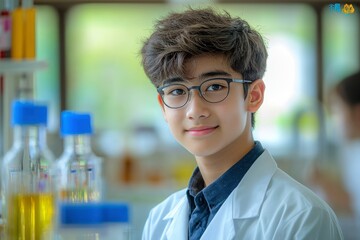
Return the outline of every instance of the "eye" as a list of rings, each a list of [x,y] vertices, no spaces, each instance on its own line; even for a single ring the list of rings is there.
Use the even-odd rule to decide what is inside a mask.
[[[228,88],[228,84],[225,80],[221,79],[213,79],[211,80],[205,81],[202,86],[203,92],[214,92],[223,91],[227,89]]]
[[[176,89],[172,90],[172,91],[167,94],[169,95],[178,96],[183,95],[187,94],[186,93],[183,89]]]
[[[175,85],[173,86],[169,86],[163,89],[164,93],[164,95],[171,96],[182,96],[187,94],[187,92],[185,88],[184,87],[184,86]]]
[[[206,88],[206,91],[219,91],[225,88],[226,87],[220,84],[213,84],[209,86]]]

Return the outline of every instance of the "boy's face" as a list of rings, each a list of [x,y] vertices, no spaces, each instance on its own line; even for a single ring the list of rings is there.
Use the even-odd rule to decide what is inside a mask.
[[[257,80],[249,86],[249,91],[246,100],[244,94],[243,83],[230,82],[230,90],[226,99],[217,103],[210,103],[201,97],[197,89],[190,90],[190,99],[183,107],[175,109],[170,108],[164,105],[160,96],[158,98],[165,119],[169,125],[171,132],[179,143],[183,145],[186,149],[197,157],[206,157],[220,153],[227,150],[232,151],[231,146],[238,148],[253,142],[251,131],[251,112],[255,112],[260,107],[263,98],[264,86],[262,80]],[[217,77],[243,79],[242,75],[234,71],[229,65],[223,55],[201,55],[192,58],[185,63],[185,67],[186,79],[180,83],[188,87],[197,86],[208,79]]]
[[[334,95],[331,100],[332,100],[332,119],[335,125],[336,130],[339,137],[343,140],[349,141],[360,138],[360,124],[359,126],[360,118],[360,106],[355,106],[351,107],[346,103],[344,101],[340,96]]]

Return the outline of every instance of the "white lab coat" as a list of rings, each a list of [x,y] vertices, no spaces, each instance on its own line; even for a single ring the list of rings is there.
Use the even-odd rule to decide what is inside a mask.
[[[333,240],[344,239],[335,214],[328,205],[308,189],[294,180],[277,167],[276,163],[266,150],[263,154],[257,159],[238,185],[225,201],[202,235],[201,240],[228,240],[232,239],[253,240],[272,240],[306,239]],[[189,207],[186,195],[186,188],[172,195],[151,210],[143,231],[142,240],[188,240]]]

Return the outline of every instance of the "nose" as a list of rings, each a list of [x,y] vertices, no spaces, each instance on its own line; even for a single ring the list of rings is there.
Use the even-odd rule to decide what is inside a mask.
[[[208,107],[208,103],[201,95],[199,89],[191,89],[194,90],[189,92],[190,96],[190,98],[187,104],[186,109],[186,114],[187,118],[192,119],[207,118],[210,114]]]

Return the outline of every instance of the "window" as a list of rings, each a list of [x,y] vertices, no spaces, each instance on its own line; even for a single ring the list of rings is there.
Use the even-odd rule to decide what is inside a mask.
[[[141,67],[140,49],[143,39],[148,36],[156,19],[167,14],[171,10],[178,10],[185,7],[181,5],[109,4],[89,4],[78,6],[70,11],[67,20],[67,30],[68,76],[67,103],[70,108],[78,110],[90,111],[94,113],[95,125],[98,129],[106,129],[125,130],[135,122],[159,125],[163,122],[161,113],[157,103],[155,89],[145,75]],[[219,4],[215,7],[228,10],[232,14],[242,17],[263,34],[268,45],[269,57],[268,68],[264,78],[267,86],[265,104],[257,115],[257,124],[255,132],[259,138],[267,145],[280,153],[281,149],[290,142],[292,131],[292,117],[296,108],[315,98],[315,53],[314,49],[316,36],[314,23],[315,17],[313,10],[307,5],[285,4]]]
[[[59,118],[60,104],[59,87],[60,83],[59,74],[59,52],[58,45],[59,47],[58,26],[58,17],[54,8],[47,6],[37,6],[36,9],[37,13],[36,26],[36,56],[37,60],[46,62],[47,66],[46,70],[36,71],[36,78],[35,86],[36,92],[36,98],[41,101],[45,101],[48,105],[49,117],[49,130],[53,132],[57,131],[59,127]]]
[[[324,54],[323,58],[324,62],[324,90],[328,90],[335,82],[360,69],[360,47],[359,43],[360,29],[360,15],[359,11],[356,11],[352,14],[346,14],[339,12],[332,11],[328,8],[323,8],[323,25],[324,31],[323,48]]]

